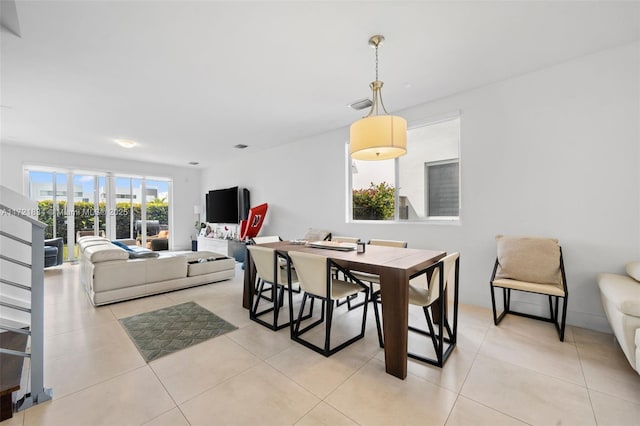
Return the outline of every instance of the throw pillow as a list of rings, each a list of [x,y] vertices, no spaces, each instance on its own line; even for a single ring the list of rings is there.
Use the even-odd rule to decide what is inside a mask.
[[[628,275],[637,281],[640,281],[640,261],[637,261],[633,262],[627,263],[626,267],[626,271]]]
[[[560,265],[560,247],[556,239],[530,237],[513,237],[498,235],[496,239],[499,266],[496,275],[496,279],[508,278],[520,281],[544,284],[557,284],[561,282]]]
[[[131,249],[127,245],[120,241],[114,240],[113,239],[112,244],[113,244],[128,251],[129,252],[131,252]]]

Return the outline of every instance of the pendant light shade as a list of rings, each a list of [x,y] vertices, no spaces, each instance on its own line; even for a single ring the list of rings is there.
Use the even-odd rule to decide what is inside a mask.
[[[389,115],[382,100],[382,91],[383,82],[378,79],[378,47],[384,40],[384,36],[376,35],[369,38],[369,44],[376,49],[376,80],[369,85],[372,91],[372,103],[371,108],[367,116],[353,123],[350,128],[350,153],[352,159],[361,160],[383,160],[395,158],[407,154],[407,124],[404,118],[397,116]],[[383,113],[379,115],[380,106]]]
[[[384,160],[398,157],[406,154],[407,128],[406,120],[399,116],[383,115],[364,117],[350,126],[350,151],[352,159],[361,160]]]

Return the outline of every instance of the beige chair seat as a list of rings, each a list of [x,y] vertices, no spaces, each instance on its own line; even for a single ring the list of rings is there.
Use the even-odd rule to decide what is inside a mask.
[[[565,294],[562,284],[544,284],[534,283],[510,279],[497,279],[492,282],[495,287],[508,288],[516,290],[524,291],[563,297]]]
[[[332,279],[332,297],[335,299],[339,299],[347,297],[362,291],[362,287],[357,284],[350,282],[342,281],[344,280]]]
[[[380,283],[380,279],[379,275],[374,274],[370,273],[355,271],[351,271],[354,276],[363,281],[379,284]]]

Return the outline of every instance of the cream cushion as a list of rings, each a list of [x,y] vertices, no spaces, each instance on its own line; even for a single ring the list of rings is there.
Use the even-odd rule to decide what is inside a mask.
[[[112,244],[108,243],[109,244],[102,244],[89,246],[84,248],[83,256],[88,259],[92,263],[96,263],[108,261],[123,260],[129,259],[129,253],[123,249]]]
[[[306,233],[302,239],[308,241],[320,241],[324,240],[331,234],[329,231],[310,228]]]
[[[507,288],[524,291],[537,293],[563,297],[565,296],[564,288],[561,283],[555,284],[542,284],[522,281],[509,279],[497,279],[492,282],[495,287]]]
[[[201,275],[235,268],[235,263],[234,259],[228,258],[223,259],[218,259],[213,261],[209,261],[201,263],[194,263],[188,264],[188,270],[187,275],[188,277]]]
[[[513,237],[500,235],[496,237],[498,261],[499,265],[495,276],[496,280],[503,279],[510,279],[515,281],[542,284],[561,284],[560,263],[560,248],[556,239],[529,237]]]
[[[601,292],[606,294],[608,301],[619,311],[624,314],[636,317],[640,317],[640,285],[633,281],[628,277],[622,275],[606,273],[601,273],[598,278],[598,282]]]
[[[628,275],[637,281],[640,281],[640,262],[636,261],[637,262],[633,262],[627,263],[626,267],[626,271]]]

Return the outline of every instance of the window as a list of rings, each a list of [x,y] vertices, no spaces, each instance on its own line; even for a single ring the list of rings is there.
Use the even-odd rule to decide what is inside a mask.
[[[164,178],[152,178],[122,177],[100,172],[78,172],[70,170],[57,170],[26,166],[29,188],[29,197],[38,202],[38,218],[47,225],[44,238],[63,237],[65,244],[65,257],[71,261],[77,253],[67,249],[68,245],[73,248],[76,236],[89,234],[106,236],[110,238],[137,238],[141,230],[136,230],[136,224],[146,224],[147,234],[141,236],[141,243],[146,243],[147,235],[157,234],[159,230],[169,230],[171,180]]]
[[[426,220],[456,220],[459,216],[460,200],[459,163],[460,117],[456,115],[410,128],[407,133],[407,141],[408,151],[406,155],[393,160],[375,161],[351,160],[346,162],[350,168],[350,197],[349,216],[351,220],[413,221]]]
[[[450,160],[452,161],[426,163],[426,172],[427,182],[425,186],[427,189],[427,209],[429,217],[454,217],[458,216],[459,208],[459,164],[458,160]]]

